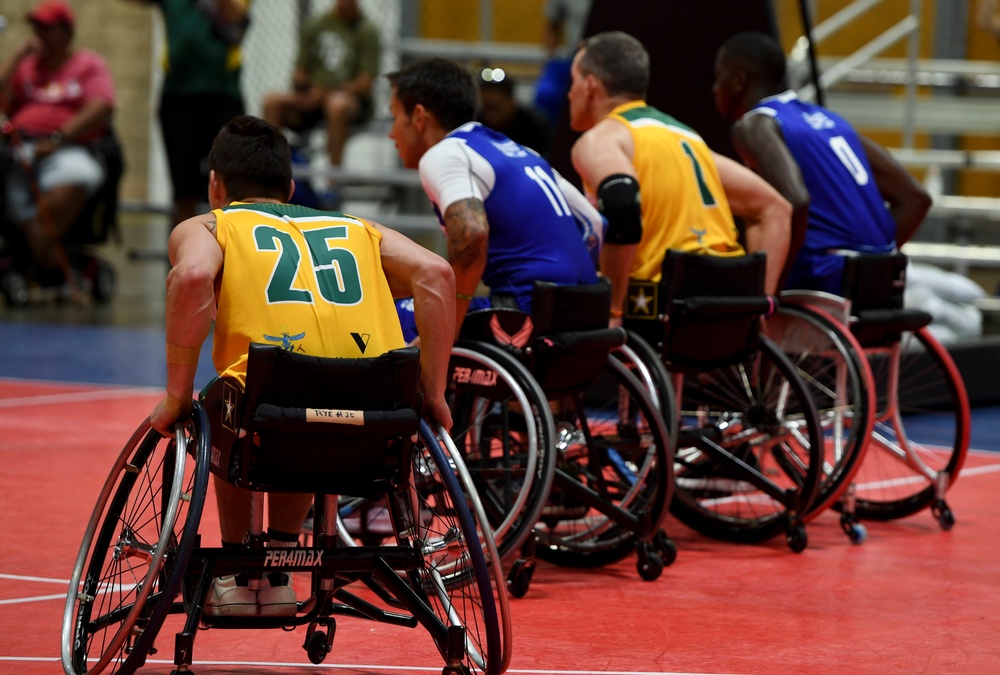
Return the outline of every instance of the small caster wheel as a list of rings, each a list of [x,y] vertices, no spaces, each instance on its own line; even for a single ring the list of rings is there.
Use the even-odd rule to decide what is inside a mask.
[[[808,541],[808,537],[804,525],[799,522],[790,525],[786,535],[787,543],[791,551],[795,553],[800,553],[807,547]]]
[[[862,523],[855,523],[850,526],[847,532],[848,537],[851,543],[855,545],[861,545],[867,540],[868,532],[867,528]]]
[[[943,530],[948,531],[953,527],[956,521],[954,514],[944,500],[936,500],[932,506],[932,513],[938,521],[940,526]]]
[[[321,630],[317,630],[308,637],[306,644],[306,649],[309,660],[314,664],[321,664],[332,649],[327,637],[327,633]]]
[[[848,538],[851,543],[857,545],[863,544],[866,540],[868,535],[868,529],[851,514],[841,514],[840,522],[841,528]]]
[[[663,561],[658,554],[652,551],[648,551],[644,552],[640,551],[637,563],[637,570],[640,577],[646,581],[653,581],[657,579],[661,576],[664,566]]]
[[[530,586],[536,564],[534,559],[522,559],[515,560],[511,568],[507,578],[507,587],[510,595],[516,598],[523,598],[526,594]]]
[[[676,545],[668,536],[665,531],[659,530],[653,538],[652,543],[653,549],[660,558],[663,563],[664,567],[669,566],[675,562],[677,555],[677,549]]]
[[[91,293],[94,300],[100,303],[107,303],[114,297],[117,287],[117,276],[114,268],[108,261],[101,259],[96,259],[93,274],[92,281]]]
[[[30,288],[27,280],[21,273],[14,270],[9,270],[0,277],[0,291],[11,306],[23,306],[27,304],[30,298]]]

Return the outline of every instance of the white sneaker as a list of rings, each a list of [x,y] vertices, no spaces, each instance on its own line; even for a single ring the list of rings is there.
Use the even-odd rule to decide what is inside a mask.
[[[294,616],[297,611],[296,597],[294,590],[291,586],[291,580],[288,574],[276,572],[264,575],[261,580],[259,590],[257,594],[256,602],[260,616]]]
[[[211,616],[256,616],[258,612],[257,595],[247,587],[246,582],[238,583],[235,574],[214,579],[206,600],[204,610],[205,614]]]

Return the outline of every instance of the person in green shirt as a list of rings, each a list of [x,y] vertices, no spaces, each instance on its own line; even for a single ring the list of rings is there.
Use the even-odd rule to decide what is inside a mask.
[[[217,133],[231,118],[244,113],[244,103],[240,86],[241,66],[240,44],[248,24],[248,0],[132,0],[160,6],[164,21],[166,46],[163,56],[164,79],[160,97],[159,116],[171,177],[174,211],[171,226],[196,215],[207,198],[208,185],[207,156]]]
[[[338,0],[333,9],[310,20],[303,28],[292,83],[292,91],[267,94],[263,102],[263,118],[275,126],[300,131],[308,129],[324,121],[327,137],[327,148],[331,165],[339,167],[351,124],[369,120],[372,114],[372,87],[378,72],[381,47],[378,28],[361,13],[357,0]]]

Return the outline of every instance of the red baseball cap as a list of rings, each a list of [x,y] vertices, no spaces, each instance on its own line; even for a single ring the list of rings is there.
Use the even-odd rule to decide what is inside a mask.
[[[75,19],[74,14],[70,6],[61,0],[44,0],[28,13],[27,18],[30,22],[36,23],[48,26],[62,23],[70,26],[74,25]]]

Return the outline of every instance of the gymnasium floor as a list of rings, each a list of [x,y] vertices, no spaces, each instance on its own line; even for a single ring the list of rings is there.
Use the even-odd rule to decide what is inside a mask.
[[[796,556],[777,540],[756,546],[740,546],[707,540],[671,520],[667,526],[680,551],[677,561],[654,583],[639,580],[632,559],[598,570],[571,570],[540,564],[527,597],[512,602],[515,636],[511,674],[790,673],[997,673],[1000,656],[1000,521],[994,496],[1000,493],[1000,409],[974,410],[972,448],[966,467],[948,499],[959,521],[950,532],[941,531],[928,512],[894,523],[871,523],[868,542],[854,547],[840,531],[836,515],[826,513],[809,525],[809,548]],[[66,588],[79,541],[100,486],[122,444],[156,403],[164,377],[162,324],[164,263],[129,260],[128,250],[162,248],[163,228],[126,225],[124,246],[106,251],[120,272],[119,297],[108,307],[70,307],[47,304],[16,310],[0,306],[0,622],[0,673],[58,673],[60,624]],[[342,618],[332,652],[323,666],[310,665],[301,647],[304,631],[204,631],[195,642],[195,671],[201,675],[336,672],[351,675],[440,672],[440,663],[425,633]],[[160,649],[143,673],[170,673],[172,624],[161,630]],[[207,515],[201,531],[211,537],[215,518]]]

